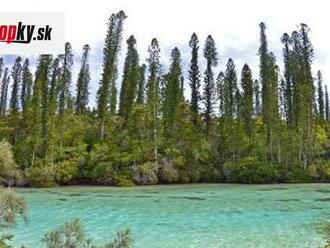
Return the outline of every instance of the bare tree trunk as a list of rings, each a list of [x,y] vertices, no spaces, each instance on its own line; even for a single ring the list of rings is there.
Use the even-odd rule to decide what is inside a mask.
[[[99,132],[100,138],[100,140],[104,140],[104,119],[101,119],[99,127],[99,131],[100,133]]]

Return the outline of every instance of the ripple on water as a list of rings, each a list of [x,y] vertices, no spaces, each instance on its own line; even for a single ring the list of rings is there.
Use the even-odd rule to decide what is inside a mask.
[[[324,237],[315,229],[315,222],[329,219],[330,207],[330,198],[325,195],[328,185],[241,185],[212,185],[155,186],[124,188],[102,187],[69,187],[46,189],[32,189],[23,196],[28,200],[29,221],[26,225],[20,221],[12,232],[15,236],[14,246],[19,248],[23,244],[27,247],[42,248],[40,241],[45,232],[73,218],[80,218],[89,237],[101,244],[115,236],[117,231],[126,228],[131,228],[133,235],[135,248],[165,248],[180,247],[199,248],[203,247],[218,248],[222,247],[235,248],[258,247],[276,248],[281,247],[324,247]],[[17,189],[19,193],[23,192],[27,189]]]

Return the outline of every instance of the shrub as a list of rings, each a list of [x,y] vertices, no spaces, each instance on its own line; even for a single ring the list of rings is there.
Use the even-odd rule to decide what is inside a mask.
[[[4,227],[5,228],[9,228],[14,227],[16,223],[17,217],[22,217],[25,222],[27,220],[26,215],[26,203],[24,199],[25,198],[18,197],[14,195],[11,191],[7,190],[0,190],[0,227],[3,232]],[[12,246],[8,244],[13,238],[15,236],[8,234],[2,234],[4,233],[0,234],[0,247],[3,248],[12,248]]]
[[[259,184],[260,183],[274,183],[278,182],[279,175],[278,170],[278,166],[270,164],[266,164],[261,161],[256,157],[246,157],[242,159],[235,161],[229,161],[224,164],[223,170],[225,177],[228,182],[239,183]]]
[[[330,181],[330,162],[322,161],[315,161],[314,164],[308,167],[308,174],[313,180],[314,181],[322,182],[326,182]]]
[[[21,181],[21,172],[18,167],[14,159],[12,151],[12,148],[10,144],[4,141],[1,141],[0,144],[0,183],[10,186],[15,184],[19,184]]]
[[[179,176],[178,169],[174,167],[171,163],[167,163],[160,167],[159,176],[159,180],[164,183],[175,183],[179,181]]]
[[[89,248],[87,247],[96,248],[131,248],[133,241],[131,237],[131,233],[129,229],[118,232],[114,240],[110,242],[100,246],[92,244],[92,240],[87,238],[82,225],[79,219],[75,219],[70,221],[59,227],[51,231],[44,235],[43,241],[47,248]]]
[[[154,163],[148,162],[138,166],[135,170],[134,168],[133,176],[133,180],[138,184],[144,184],[142,185],[151,184],[156,184],[158,183],[158,179],[157,174],[158,168]]]
[[[218,170],[214,168],[210,167],[207,167],[207,168],[203,170],[200,177],[200,181],[210,183],[214,183],[218,181],[219,181],[219,176],[220,174]]]
[[[56,163],[54,166],[54,178],[57,184],[66,184],[73,180],[73,179],[77,177],[79,172],[78,163],[73,161],[67,160]]]
[[[132,180],[130,176],[126,175],[119,174],[114,177],[114,184],[115,186],[124,187],[134,186],[134,182]]]
[[[98,164],[97,164],[93,170],[92,175],[93,180],[97,183],[104,185],[110,185],[114,183],[114,176],[115,174],[112,167],[113,167],[111,162],[102,162]]]
[[[38,166],[31,167],[27,169],[25,174],[28,182],[31,186],[40,187],[50,187],[55,186],[57,185],[55,181],[54,174],[55,176],[54,169],[54,168],[50,166],[40,166],[42,165]]]

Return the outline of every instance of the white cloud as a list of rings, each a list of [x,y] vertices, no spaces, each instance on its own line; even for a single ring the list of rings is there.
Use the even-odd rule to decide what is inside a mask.
[[[40,0],[12,0],[1,3],[2,11],[64,11],[66,18],[66,40],[71,42],[76,53],[80,53],[83,45],[88,42],[92,48],[91,54],[92,80],[92,92],[95,93],[100,76],[102,62],[99,54],[102,50],[103,43],[106,32],[106,23],[111,13],[123,9],[128,16],[124,28],[124,41],[133,33],[137,40],[142,63],[146,57],[148,45],[154,36],[158,39],[163,52],[163,61],[167,63],[171,46],[177,45],[181,48],[187,47],[191,32],[197,32],[202,47],[207,34],[211,34],[216,41],[220,57],[219,68],[223,70],[229,56],[233,57],[239,75],[243,63],[248,63],[253,69],[254,77],[258,76],[258,58],[256,54],[259,42],[258,31],[258,23],[262,21],[266,22],[270,49],[276,52],[278,62],[282,61],[280,38],[283,32],[290,32],[302,22],[308,24],[312,31],[310,35],[315,49],[315,61],[313,67],[314,73],[320,68],[323,73],[325,82],[330,82],[330,34],[328,30],[328,24],[330,20],[327,1],[287,0],[268,1],[256,0],[233,0],[229,1],[209,0],[200,1],[196,0],[185,1],[171,0],[156,1],[146,0],[100,0],[96,1]],[[79,70],[80,59],[76,60],[75,73]],[[125,41],[123,47],[120,62],[125,53]],[[185,51],[182,57],[187,57]]]

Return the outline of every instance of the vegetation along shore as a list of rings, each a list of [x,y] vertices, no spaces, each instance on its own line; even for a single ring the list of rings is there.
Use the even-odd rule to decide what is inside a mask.
[[[82,47],[81,66],[77,82],[72,82],[73,51],[69,41],[65,45],[64,55],[39,55],[36,71],[32,74],[28,58],[17,57],[13,65],[7,65],[0,58],[0,154],[0,176],[2,184],[22,186],[50,186],[86,183],[90,184],[124,186],[153,184],[210,182],[265,183],[330,182],[330,139],[329,96],[320,71],[313,75],[312,64],[314,56],[308,25],[302,24],[291,33],[284,33],[280,41],[283,45],[283,68],[279,68],[275,55],[268,46],[266,25],[260,22],[259,71],[253,73],[248,64],[236,69],[234,60],[219,61],[217,45],[210,34],[202,44],[199,40],[197,34],[193,33],[187,43],[191,52],[188,72],[183,71],[180,50],[175,46],[171,52],[170,67],[165,70],[160,62],[161,48],[157,39],[152,39],[149,48],[147,61],[139,56],[136,46],[137,42],[132,34],[126,41],[127,49],[123,69],[118,64],[126,15],[122,10],[110,16],[103,51],[103,70],[96,99],[90,100],[90,81],[89,44]],[[218,63],[226,63],[225,71],[215,71]]]

